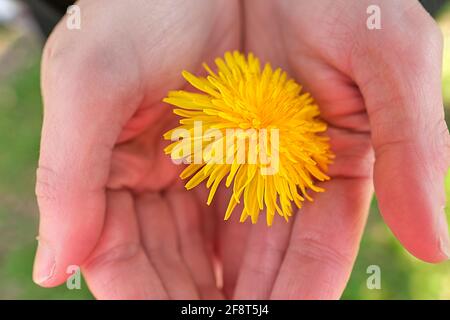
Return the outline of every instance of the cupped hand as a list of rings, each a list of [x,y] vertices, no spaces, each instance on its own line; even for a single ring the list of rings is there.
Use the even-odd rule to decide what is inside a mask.
[[[251,230],[250,238],[259,238],[258,253],[243,254],[243,264],[236,293],[238,297],[305,298],[339,298],[348,280],[358,249],[374,186],[381,213],[385,221],[400,241],[413,255],[427,262],[439,262],[449,258],[449,247],[448,229],[444,211],[445,202],[444,177],[449,165],[449,134],[444,118],[441,86],[442,36],[437,26],[418,1],[263,1],[244,1],[245,21],[245,49],[285,69],[311,93],[320,107],[322,117],[328,122],[332,148],[336,156],[334,164],[330,166],[331,181],[325,183],[326,192],[315,196],[314,203],[308,204],[296,215],[295,222],[260,236],[258,229]],[[379,5],[381,16],[381,29],[368,29],[366,22],[369,16],[366,9],[373,4]],[[279,243],[288,243],[286,248],[279,247]],[[250,285],[254,287],[265,290],[249,290]]]
[[[163,133],[175,126],[177,120],[169,107],[160,102],[169,90],[184,87],[181,70],[200,71],[202,61],[211,62],[225,51],[239,47],[240,36],[239,3],[235,1],[135,1],[131,4],[117,1],[80,1],[81,30],[68,30],[65,18],[57,26],[45,47],[42,68],[42,87],[45,110],[36,190],[40,211],[39,242],[33,275],[34,281],[43,286],[50,287],[63,283],[67,278],[68,265],[80,266],[92,293],[99,298],[221,298],[213,271],[211,241],[205,240],[205,221],[213,217],[197,201],[195,193],[187,194],[182,185],[175,182],[180,171],[163,152]]]
[[[45,110],[36,190],[40,209],[39,245],[34,270],[34,280],[42,286],[51,287],[65,282],[69,265],[80,266],[91,290],[97,298],[339,298],[349,277],[365,222],[372,191],[372,171],[381,211],[387,223],[407,249],[423,260],[437,262],[448,258],[448,236],[444,212],[443,176],[447,168],[448,132],[444,121],[440,89],[441,38],[435,25],[417,2],[401,1],[395,4],[381,1],[383,30],[368,30],[365,25],[367,4],[363,1],[183,1],[139,1],[132,5],[118,1],[80,1],[82,30],[67,30],[64,19],[54,31],[45,48],[42,69],[42,86]],[[331,181],[324,185],[328,192],[318,195],[286,224],[279,218],[270,229],[262,223],[255,225],[238,223],[236,214],[227,222],[221,222],[227,199],[226,190],[220,190],[214,207],[205,206],[204,188],[186,193],[177,178],[179,170],[163,152],[162,134],[176,125],[176,119],[161,101],[168,91],[185,86],[179,72],[184,69],[198,73],[203,61],[209,62],[231,49],[252,51],[263,60],[284,68],[313,94],[321,108],[323,118],[328,122],[335,162],[330,168]]]

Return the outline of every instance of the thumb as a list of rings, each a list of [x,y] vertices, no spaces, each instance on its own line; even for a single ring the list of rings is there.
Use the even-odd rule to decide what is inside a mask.
[[[434,22],[418,2],[403,14],[404,19],[397,19],[392,12],[392,19],[386,19],[386,25],[390,20],[392,31],[377,33],[365,31],[365,40],[369,48],[364,55],[357,55],[354,60],[355,76],[365,100],[371,125],[371,134],[376,157],[374,172],[374,185],[383,218],[400,241],[413,255],[427,262],[439,262],[449,259],[450,243],[446,218],[443,208],[445,204],[444,179],[449,164],[450,138],[444,117],[441,87],[442,35]],[[397,23],[402,20],[402,27],[396,30]]]
[[[52,35],[44,50],[42,69],[42,88],[44,104],[44,113],[39,164],[37,171],[36,193],[40,212],[38,245],[33,274],[34,281],[40,285],[50,287],[61,284],[67,277],[67,268],[72,265],[81,265],[93,249],[98,240],[103,226],[105,210],[105,187],[109,173],[111,152],[124,124],[137,108],[137,69],[125,61],[133,61],[123,49],[119,48],[106,39],[97,42],[98,33],[93,36],[82,32],[72,33],[60,27]]]

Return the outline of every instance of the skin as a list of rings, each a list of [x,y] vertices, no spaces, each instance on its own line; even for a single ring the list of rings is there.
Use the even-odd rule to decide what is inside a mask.
[[[36,190],[40,211],[39,244],[33,274],[34,281],[44,287],[53,287],[66,281],[68,265],[79,265],[92,292],[99,299],[123,298],[148,299],[216,298],[337,299],[342,294],[354,263],[374,186],[384,220],[406,249],[419,259],[436,264],[449,258],[448,229],[444,213],[445,198],[443,179],[449,164],[449,134],[445,123],[440,87],[442,37],[433,20],[415,0],[375,1],[381,7],[382,30],[368,30],[366,9],[373,1],[300,1],[224,1],[136,1],[131,5],[119,0],[109,1],[79,1],[82,15],[82,30],[67,30],[64,19],[56,28],[45,46],[42,67],[42,88],[45,110]],[[286,224],[277,216],[271,229],[264,224],[239,224],[237,212],[226,224],[222,220],[229,193],[221,188],[212,206],[206,206],[206,190],[201,186],[187,193],[177,177],[180,171],[162,151],[166,144],[160,136],[178,122],[169,107],[160,102],[168,91],[186,86],[179,72],[185,69],[199,74],[203,60],[211,65],[214,58],[233,48],[253,52],[263,60],[285,69],[315,97],[324,118],[330,125],[329,133],[336,158],[330,169],[331,181],[324,184],[327,192],[319,194]]]

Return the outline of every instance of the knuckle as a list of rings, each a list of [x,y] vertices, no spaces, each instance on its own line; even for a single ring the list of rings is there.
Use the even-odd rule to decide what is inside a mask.
[[[439,47],[443,46],[444,37],[441,29],[438,25],[435,20],[429,16],[426,18],[428,18],[426,22],[424,21],[423,25],[426,26],[424,29],[425,36],[433,42]]]
[[[414,40],[412,40],[411,45],[418,54],[418,60],[428,66],[430,63],[435,64],[435,59],[429,59],[432,58],[437,58],[438,55],[440,55],[443,47],[443,36],[441,31],[437,25],[434,20],[430,21],[424,21],[420,28],[417,29],[416,36]]]
[[[36,175],[35,194],[40,208],[45,209],[40,212],[65,212],[67,205],[78,204],[87,210],[90,210],[97,207],[90,200],[86,199],[86,195],[89,195],[98,191],[97,183],[93,188],[92,183],[92,179],[90,180],[84,177],[80,178],[80,174],[76,173],[78,171],[72,172],[64,163],[60,169],[55,169],[55,166],[45,165],[40,164],[36,171]]]
[[[91,80],[102,78],[107,79],[108,70],[113,71],[115,67],[113,64],[115,62],[111,52],[108,48],[108,44],[103,42],[98,42],[87,39],[80,43],[81,39],[73,39],[72,42],[64,38],[62,39],[55,37],[47,42],[44,49],[42,69],[45,76],[44,80],[48,80],[50,85],[57,85],[62,82],[74,82],[79,86],[85,84]]]
[[[39,203],[45,202],[56,202],[60,201],[61,196],[64,192],[64,185],[63,181],[58,173],[49,167],[39,166],[36,172],[36,182],[35,193]]]
[[[399,56],[410,61],[418,60],[423,61],[427,61],[423,58],[429,58],[430,54],[442,50],[443,40],[443,36],[439,27],[435,21],[425,10],[419,2],[408,2],[398,7],[399,3],[383,13],[382,19],[383,23],[383,29],[389,29],[389,32],[374,33],[372,32],[362,34],[363,38],[361,40],[368,48],[368,53],[389,57],[393,54],[398,59]]]
[[[450,137],[447,125],[444,118],[440,118],[435,124],[434,126],[430,126],[430,135],[436,137],[432,142],[432,148],[430,158],[435,159],[436,166],[440,172],[446,173],[449,167],[450,163]]]
[[[381,32],[366,31],[361,34],[356,43],[351,55],[353,67],[362,82],[371,82],[380,77],[389,82],[393,82],[392,71],[401,74],[410,74],[410,79],[406,79],[407,83],[421,79],[426,79],[428,83],[432,77],[436,78],[440,71],[442,58],[443,40],[442,32],[437,24],[418,2],[414,1],[400,7],[394,6],[382,14],[382,28]],[[368,78],[367,67],[369,63],[370,71],[373,76]],[[376,68],[370,65],[375,65],[376,61]]]
[[[130,97],[137,95],[142,86],[141,81],[141,70],[137,61],[137,53],[133,50],[133,46],[117,42],[115,33],[100,31],[96,34],[87,35],[83,32],[68,32],[63,26],[59,25],[48,40],[44,48],[42,67],[42,81],[44,94],[49,91],[56,93],[61,91],[75,99],[82,93],[86,96],[101,99],[110,99]]]
[[[394,32],[390,34],[393,38],[392,40],[398,44],[397,46],[393,43],[394,48],[398,47],[399,50],[407,50],[412,55],[415,51],[421,56],[426,52],[428,56],[431,51],[441,50],[443,41],[443,37],[439,27],[432,17],[428,14],[420,4],[415,5],[409,10],[402,12],[400,18],[404,24],[403,29],[402,27],[403,32]]]

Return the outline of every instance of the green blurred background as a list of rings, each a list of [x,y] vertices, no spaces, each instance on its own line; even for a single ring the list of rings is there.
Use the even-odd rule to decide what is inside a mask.
[[[39,67],[42,37],[30,20],[29,11],[21,9],[13,20],[4,16],[2,25],[0,13],[0,151],[0,221],[0,299],[92,299],[83,281],[81,290],[70,290],[63,286],[52,289],[41,289],[31,281],[31,276],[38,217],[34,194],[35,169],[38,156],[42,107],[39,86]],[[450,262],[434,265],[420,262],[405,251],[384,224],[378,211],[376,200],[371,205],[371,211],[355,267],[343,297],[345,299],[450,299]],[[443,86],[447,122],[450,123],[450,0],[437,14],[437,20],[442,29],[445,39]],[[366,271],[369,265],[378,265],[381,270],[381,290],[368,290],[366,283],[369,276]],[[450,173],[446,179],[447,198],[450,198]],[[450,220],[450,205],[446,212]]]

